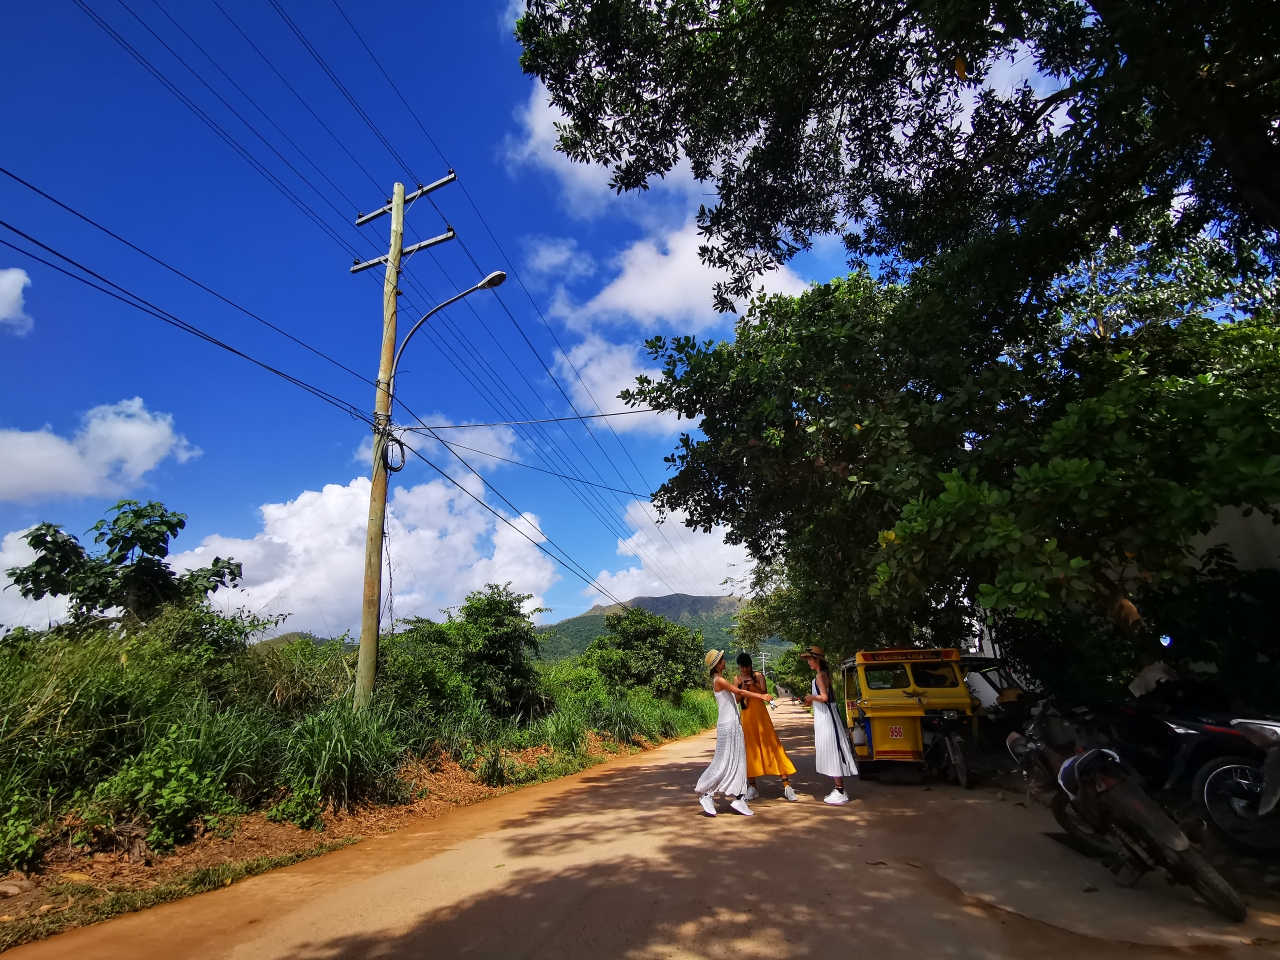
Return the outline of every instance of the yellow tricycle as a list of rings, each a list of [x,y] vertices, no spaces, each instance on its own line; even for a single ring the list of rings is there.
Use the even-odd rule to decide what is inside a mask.
[[[861,779],[876,779],[890,763],[919,765],[943,775],[966,790],[971,786],[971,765],[967,735],[976,704],[961,674],[961,655],[958,649],[900,649],[861,651],[842,665],[847,714]]]

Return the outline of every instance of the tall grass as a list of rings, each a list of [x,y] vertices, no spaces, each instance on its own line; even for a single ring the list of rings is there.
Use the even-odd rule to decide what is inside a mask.
[[[597,671],[574,660],[540,665],[519,698],[520,712],[499,717],[482,699],[439,695],[455,688],[444,663],[422,664],[430,650],[388,644],[396,654],[380,667],[378,696],[370,709],[357,713],[350,708],[355,655],[338,642],[318,646],[305,639],[272,651],[251,646],[254,624],[198,608],[168,610],[147,626],[126,632],[108,621],[39,633],[17,631],[0,638],[0,808],[6,815],[0,834],[0,869],[30,865],[53,840],[109,847],[145,831],[153,848],[182,842],[201,820],[238,810],[269,808],[276,817],[319,826],[319,810],[365,802],[396,802],[406,797],[398,771],[407,759],[449,754],[484,781],[498,785],[529,777],[510,766],[507,753],[547,744],[557,757],[578,757],[593,730],[622,744],[651,743],[693,733],[715,723],[715,703],[706,691],[689,691],[674,700],[657,698],[646,689],[611,690]],[[573,766],[543,757],[539,777]]]

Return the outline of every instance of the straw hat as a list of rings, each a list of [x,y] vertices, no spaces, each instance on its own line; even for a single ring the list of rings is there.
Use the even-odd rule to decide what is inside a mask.
[[[724,651],[713,649],[706,653],[704,660],[706,668],[710,671],[713,668],[724,658]]]
[[[820,659],[825,659],[823,648],[816,646],[810,646],[805,648],[802,657],[814,657]]]

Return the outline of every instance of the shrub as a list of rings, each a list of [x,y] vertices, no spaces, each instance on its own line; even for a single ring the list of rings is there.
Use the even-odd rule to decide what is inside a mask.
[[[624,612],[606,615],[605,622],[609,634],[592,641],[583,657],[583,663],[596,669],[613,689],[644,687],[661,697],[676,699],[683,691],[703,683],[704,646],[701,634],[636,606]]]
[[[211,773],[201,774],[194,770],[178,728],[173,726],[165,736],[137,757],[126,762],[116,774],[98,786],[94,798],[96,804],[113,816],[136,815],[146,819],[150,827],[146,842],[154,849],[166,849],[185,838],[192,821],[199,815],[235,812],[240,807]]]
[[[303,781],[294,784],[286,797],[271,807],[267,813],[267,819],[276,823],[290,822],[303,829],[323,831],[325,826],[322,815],[323,799],[320,792],[313,784]]]
[[[285,749],[284,774],[290,784],[309,784],[318,792],[323,803],[342,809],[361,799],[400,800],[402,789],[395,772],[406,751],[395,725],[390,705],[381,701],[362,711],[354,711],[348,701],[342,700],[330,704],[298,721],[288,733]]]
[[[30,804],[15,796],[9,802],[0,827],[0,870],[27,869],[40,857],[40,836],[30,817]]]

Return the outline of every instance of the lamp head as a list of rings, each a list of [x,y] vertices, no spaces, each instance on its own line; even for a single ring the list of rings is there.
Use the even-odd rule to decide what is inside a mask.
[[[480,289],[493,289],[501,285],[505,280],[507,276],[505,272],[501,271],[494,271],[484,278],[477,286]]]

